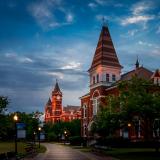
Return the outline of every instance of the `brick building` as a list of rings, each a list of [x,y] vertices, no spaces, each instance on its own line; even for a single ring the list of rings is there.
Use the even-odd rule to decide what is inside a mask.
[[[129,80],[135,75],[138,77],[142,78],[147,79],[147,80],[152,79],[155,84],[160,85],[160,73],[157,69],[153,74],[153,72],[144,67],[139,65],[139,63],[138,58],[134,69],[124,74],[121,74],[122,66],[119,61],[112,40],[109,30],[107,26],[102,26],[102,28],[98,42],[93,59],[91,66],[88,71],[89,72],[90,82],[89,93],[86,94],[80,98],[81,100],[82,119],[81,122],[81,135],[84,137],[89,137],[91,126],[94,120],[95,115],[96,116],[99,109],[99,106],[103,106],[106,102],[105,103],[105,98],[106,96],[111,94],[118,95],[119,93],[116,83],[116,82],[125,80]],[[122,131],[119,131],[119,136],[123,136],[124,134]],[[129,133],[124,135],[129,137],[133,136],[135,135],[129,135]],[[141,122],[139,122],[139,126],[141,126]],[[139,136],[143,136],[140,133],[139,134]]]
[[[64,121],[66,122],[71,121],[75,119],[81,119],[81,113],[80,106],[71,106],[69,105],[65,107],[62,106],[62,97],[63,99],[62,93],[60,89],[57,80],[56,83],[51,95],[51,96],[45,106],[45,122],[51,122],[55,123],[60,121]]]

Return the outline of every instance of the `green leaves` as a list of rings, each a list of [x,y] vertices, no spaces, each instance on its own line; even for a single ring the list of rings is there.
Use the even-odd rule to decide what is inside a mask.
[[[118,97],[117,95],[110,95],[106,97],[107,105],[102,107],[104,109],[101,109],[97,116],[93,125],[94,130],[91,132],[97,133],[100,135],[105,137],[115,133],[115,131],[121,127],[126,127],[128,122],[133,122],[134,124],[134,117],[135,115],[139,117],[142,121],[147,121],[148,126],[146,125],[144,126],[144,130],[148,131],[145,127],[153,129],[153,122],[155,118],[160,118],[160,87],[155,89],[156,85],[155,87],[151,82],[135,76],[129,81],[123,81],[118,84],[119,93]]]
[[[4,111],[6,111],[8,103],[9,103],[8,100],[8,98],[3,96],[0,96],[0,114]]]

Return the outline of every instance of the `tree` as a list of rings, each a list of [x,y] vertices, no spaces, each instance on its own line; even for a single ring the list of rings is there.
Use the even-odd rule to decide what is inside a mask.
[[[8,100],[8,98],[3,96],[0,96],[0,114],[1,114],[5,111],[6,111],[8,103],[9,103]]]
[[[46,138],[50,141],[56,140],[60,140],[58,139],[61,138],[62,134],[63,136],[64,134],[65,129],[67,132],[67,136],[80,136],[80,120],[74,120],[70,122],[63,122],[63,121],[56,123],[49,122],[44,125],[44,130],[46,134]]]
[[[127,126],[128,122],[132,123],[133,124],[135,128],[136,134],[138,137],[137,130],[137,118],[144,122],[144,127],[143,125],[144,133],[145,133],[144,138],[147,140],[151,138],[153,131],[153,125],[154,121],[156,118],[160,119],[160,88],[157,89],[158,86],[153,86],[152,82],[144,80],[145,79],[138,78],[135,76],[129,81],[123,81],[118,84],[119,94],[119,96],[109,95],[111,96],[106,97],[107,99],[107,105],[108,106],[102,107],[106,109],[102,109],[98,114],[95,120],[96,127],[92,128],[96,128],[96,132],[99,132],[103,135],[109,135],[110,133],[114,133],[115,131],[121,127],[123,127]]]
[[[138,119],[139,119],[144,122],[143,128],[144,134],[144,138],[147,140],[151,138],[152,138],[153,130],[153,123],[155,119],[156,118],[160,118],[160,87],[157,91],[153,89],[158,87],[159,86],[154,86],[151,81],[143,80],[145,79],[138,78],[135,76],[129,81],[125,81],[120,83],[118,87],[119,87],[120,92],[119,96],[120,112],[123,116],[122,115],[123,119],[120,120],[124,123],[132,122],[131,123],[135,126],[135,130],[137,133],[137,126],[136,124]],[[138,136],[136,132],[137,138]]]

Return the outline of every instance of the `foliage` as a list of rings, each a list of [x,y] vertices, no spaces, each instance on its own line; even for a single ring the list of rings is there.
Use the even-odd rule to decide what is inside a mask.
[[[83,142],[83,138],[79,136],[73,136],[69,138],[70,144],[73,145],[77,145],[77,146],[82,144]]]
[[[8,98],[3,96],[0,96],[0,114],[1,114],[5,111],[6,111],[8,103],[9,103],[8,100]]]
[[[112,133],[113,134],[118,128],[127,126],[128,121],[129,122],[134,125],[135,125],[137,119],[135,119],[135,115],[142,120],[145,121],[144,129],[145,137],[146,139],[150,138],[149,135],[152,135],[153,131],[152,129],[153,123],[155,118],[160,118],[160,87],[159,90],[154,90],[154,88],[159,86],[155,86],[149,81],[147,81],[143,79],[138,78],[135,76],[129,81],[123,81],[118,84],[119,94],[119,96],[117,96],[111,95],[107,97],[107,106],[99,112],[95,120],[95,124],[93,125],[93,129],[92,131],[101,135],[102,136],[108,136]]]
[[[33,116],[34,113],[29,113],[31,114],[23,112],[22,113],[20,112],[16,112],[17,116],[18,116],[18,123],[25,123],[26,125],[26,138],[29,140],[33,140],[34,138],[34,132],[38,132],[38,128],[39,122],[37,118],[36,120]],[[4,115],[0,115],[0,122],[1,120],[0,127],[0,138],[4,140],[7,140],[14,139],[15,128],[14,124],[13,117],[15,114],[15,113],[10,113],[12,114]]]
[[[64,135],[64,131],[67,131],[67,135],[68,137],[71,136],[80,136],[80,120],[74,120],[70,122],[64,122],[62,121],[58,123],[54,123],[54,124],[50,122],[51,123],[47,123],[44,125],[44,129],[46,136],[46,137],[48,141],[57,140],[57,141],[61,139],[59,138],[63,137],[61,136]]]

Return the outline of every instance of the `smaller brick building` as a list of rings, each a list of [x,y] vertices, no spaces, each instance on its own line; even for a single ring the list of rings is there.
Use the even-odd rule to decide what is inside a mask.
[[[156,86],[156,90],[154,89],[153,92],[160,89],[160,73],[159,69],[154,72],[151,71],[144,67],[139,65],[139,62],[137,58],[137,60],[134,69],[124,74],[121,74],[122,67],[118,59],[118,57],[114,46],[112,40],[109,30],[108,26],[102,26],[102,28],[97,45],[95,52],[90,69],[88,70],[90,79],[89,92],[81,97],[81,107],[82,111],[81,128],[81,133],[82,137],[86,137],[89,138],[93,135],[90,135],[91,127],[95,117],[96,117],[97,113],[100,109],[100,106],[106,106],[107,102],[106,101],[106,96],[111,95],[119,96],[119,91],[117,86],[117,82],[123,81],[126,80],[131,80],[132,77],[136,75],[138,78],[142,78],[148,80],[152,80],[152,81],[155,87]],[[134,138],[135,137],[135,133],[133,127],[129,127],[131,131],[133,130],[133,132],[127,132],[127,134],[125,130],[119,130],[117,134],[119,136],[123,137]],[[144,127],[143,126],[144,122],[138,119],[138,125],[139,127],[138,132],[138,136],[139,138],[143,138],[143,134],[140,129]]]
[[[60,89],[57,80],[56,83],[51,95],[51,96],[45,106],[45,122],[50,122],[55,123],[57,122],[64,121],[66,122],[71,121],[75,119],[81,119],[81,113],[80,106],[74,106],[68,105],[65,107],[62,106],[62,93]]]

